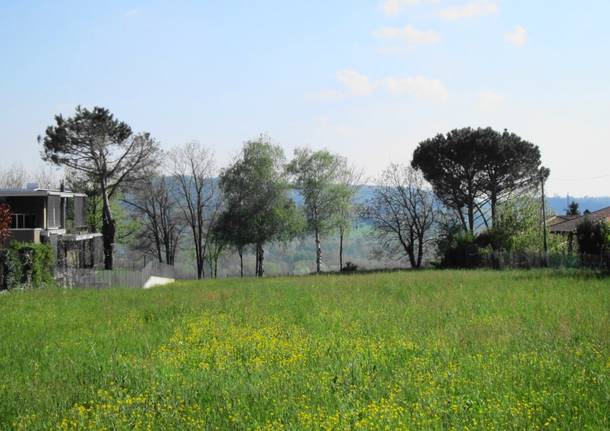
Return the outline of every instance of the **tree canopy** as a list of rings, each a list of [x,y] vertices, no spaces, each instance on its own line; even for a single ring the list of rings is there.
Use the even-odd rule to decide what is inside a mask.
[[[464,128],[451,131],[421,142],[414,152],[412,166],[422,171],[426,180],[431,183],[436,194],[443,204],[454,211],[460,219],[464,230],[474,231],[478,221],[488,227],[495,222],[498,202],[513,192],[536,186],[542,177],[548,176],[548,170],[541,167],[540,152],[538,147],[507,131],[500,133],[490,128]]]
[[[326,235],[339,226],[342,210],[346,210],[349,201],[353,195],[352,191],[348,185],[340,180],[348,175],[348,166],[345,158],[331,153],[327,150],[313,151],[306,148],[295,150],[293,159],[287,168],[293,179],[295,188],[301,192],[304,200],[303,208],[307,223],[307,230],[314,235],[316,251],[316,272],[320,273],[322,260],[321,236]]]
[[[248,141],[244,146],[239,156],[232,165],[222,172],[220,179],[220,186],[224,194],[226,209],[221,218],[221,226],[226,226],[228,236],[234,240],[235,245],[240,246],[250,244],[255,246],[256,258],[256,275],[263,276],[264,244],[271,241],[292,239],[302,227],[302,222],[295,204],[288,194],[289,186],[285,173],[285,158],[282,148],[272,144],[267,137],[262,136],[255,140]]]

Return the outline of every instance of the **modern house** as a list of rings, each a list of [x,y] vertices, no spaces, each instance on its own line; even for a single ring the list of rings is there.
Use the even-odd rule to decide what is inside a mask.
[[[89,232],[86,215],[86,194],[57,190],[36,189],[28,190],[6,190],[0,189],[0,203],[6,203],[10,208],[12,215],[12,219],[9,242],[13,241],[35,243],[45,243],[50,245],[55,252],[57,265],[84,268],[98,267],[103,261],[103,255],[101,241],[101,234]]]

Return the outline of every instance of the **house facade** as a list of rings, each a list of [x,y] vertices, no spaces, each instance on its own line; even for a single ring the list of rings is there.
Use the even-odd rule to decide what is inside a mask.
[[[86,202],[87,198],[85,194],[59,190],[36,189],[32,190],[0,190],[0,203],[6,203],[10,208],[12,215],[9,243],[13,241],[29,243],[42,243],[49,244],[54,251],[57,265],[81,268],[89,268],[101,266],[103,258],[101,234],[90,232],[87,225]]]

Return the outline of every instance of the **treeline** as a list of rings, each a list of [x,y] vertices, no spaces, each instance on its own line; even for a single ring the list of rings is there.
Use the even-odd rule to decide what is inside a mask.
[[[376,243],[376,254],[398,261],[407,260],[414,269],[436,259],[448,266],[456,263],[452,257],[474,246],[496,250],[539,249],[543,246],[542,200],[539,194],[550,172],[542,166],[538,147],[507,131],[465,128],[438,135],[419,144],[410,163],[392,164],[375,179],[372,194],[365,204],[356,204],[354,198],[365,177],[343,157],[325,150],[299,149],[288,159],[281,147],[264,135],[247,142],[230,166],[217,168],[212,150],[198,143],[189,143],[164,152],[149,133],[134,133],[127,124],[116,119],[107,109],[96,107],[90,110],[78,106],[73,117],[56,116],[54,122],[39,139],[45,161],[64,167],[69,188],[90,195],[91,228],[99,230],[104,238],[105,267],[111,270],[117,235],[131,235],[133,248],[173,266],[179,249],[192,253],[198,277],[216,276],[220,256],[232,251],[239,257],[242,276],[245,253],[254,253],[255,275],[264,275],[265,249],[271,243],[283,243],[309,235],[315,246],[315,266],[317,273],[323,269],[324,238],[334,234],[339,236],[339,269],[344,269],[343,254],[344,239],[357,219],[370,226],[370,239]],[[125,209],[139,223],[121,223],[117,214]],[[297,206],[292,190],[298,190],[302,201]],[[551,247],[560,247],[558,240],[552,239]]]

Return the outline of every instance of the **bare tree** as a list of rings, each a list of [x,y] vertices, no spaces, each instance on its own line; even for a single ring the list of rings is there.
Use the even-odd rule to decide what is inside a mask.
[[[217,181],[213,178],[216,172],[213,154],[209,149],[196,142],[190,142],[180,147],[174,148],[168,155],[169,170],[176,184],[178,197],[177,202],[186,224],[191,232],[195,255],[198,279],[204,278],[207,246],[208,241],[211,237],[211,231],[221,208],[218,202],[219,191]]]
[[[133,184],[130,192],[122,201],[129,205],[142,224],[142,229],[140,233],[140,247],[148,251],[152,251],[159,262],[174,265],[179,242],[184,230],[184,226],[181,222],[176,210],[177,200],[173,189],[171,190],[170,181],[163,175],[151,170],[145,178]]]
[[[36,169],[31,179],[37,184],[39,188],[50,189],[58,189],[62,180],[62,176],[60,174],[57,169],[49,165],[44,165]]]
[[[14,164],[9,168],[4,170],[0,170],[0,188],[15,189],[21,189],[25,188],[27,180],[28,175],[26,170],[19,164]]]
[[[420,171],[410,167],[396,164],[392,164],[383,172],[378,180],[374,195],[367,203],[364,215],[372,222],[374,230],[373,234],[379,244],[379,250],[384,254],[391,257],[408,257],[411,268],[421,268],[427,244],[433,240],[430,235],[435,219],[435,212],[433,195],[427,186]]]

